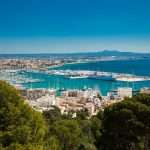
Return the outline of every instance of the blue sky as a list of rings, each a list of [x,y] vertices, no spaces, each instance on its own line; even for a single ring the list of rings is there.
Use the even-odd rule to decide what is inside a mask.
[[[0,53],[40,53],[63,52],[95,51],[99,50],[108,49],[116,49],[128,51],[150,52],[150,0],[2,0],[0,2]]]

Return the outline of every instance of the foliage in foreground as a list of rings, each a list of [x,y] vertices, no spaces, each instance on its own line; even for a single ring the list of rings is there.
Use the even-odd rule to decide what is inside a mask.
[[[115,104],[106,108],[104,112],[100,112],[95,116],[89,119],[87,110],[77,112],[77,118],[72,119],[72,111],[67,115],[61,115],[60,110],[56,107],[48,111],[43,112],[43,114],[35,111],[30,107],[25,102],[19,94],[17,90],[5,82],[0,80],[0,150],[150,150],[150,95],[138,95],[130,99],[126,99],[123,101]]]
[[[40,147],[41,144],[42,146],[44,136],[45,136],[46,131],[46,127],[45,122],[42,116],[39,112],[34,111],[32,108],[27,105],[21,97],[16,89],[8,84],[2,81],[0,81],[0,143],[1,147],[8,147],[8,149],[17,149],[16,147],[20,147],[18,149],[23,149],[22,146],[25,147],[27,144],[30,150],[32,146],[33,145],[37,145],[33,147]]]

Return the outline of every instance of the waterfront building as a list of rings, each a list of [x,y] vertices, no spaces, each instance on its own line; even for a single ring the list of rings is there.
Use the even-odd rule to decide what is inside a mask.
[[[117,94],[119,98],[120,96],[120,99],[124,99],[126,97],[130,97],[131,98],[133,94],[133,92],[132,88],[124,87],[120,87],[119,89],[118,87]]]
[[[150,94],[150,88],[142,88],[140,91],[141,94]]]
[[[56,105],[56,91],[52,89],[51,90],[49,89],[50,90],[44,89],[20,89],[20,92],[21,94],[32,107],[36,109],[41,111],[50,109],[52,105],[53,106]]]
[[[133,95],[133,89],[132,88],[124,87],[120,87],[116,90],[113,90],[109,92],[108,92],[106,97],[103,96],[103,98],[107,99],[108,100],[122,100],[126,97],[127,97],[131,98]]]

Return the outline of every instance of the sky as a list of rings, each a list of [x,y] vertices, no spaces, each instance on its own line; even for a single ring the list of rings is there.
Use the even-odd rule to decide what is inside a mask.
[[[150,0],[0,0],[0,53],[52,53],[77,52],[98,51],[106,49],[113,50],[131,51],[144,52],[150,52]]]

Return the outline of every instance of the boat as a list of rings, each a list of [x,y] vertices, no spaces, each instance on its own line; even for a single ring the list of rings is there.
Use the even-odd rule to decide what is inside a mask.
[[[88,78],[88,76],[69,76],[70,79],[79,79]]]
[[[123,77],[117,77],[116,79],[117,81],[130,82],[135,82],[144,81],[148,79],[141,77],[130,77],[126,76],[128,77],[125,76]]]
[[[76,75],[72,76],[67,76],[67,78],[72,79],[84,79],[89,77],[87,76],[79,76]]]

